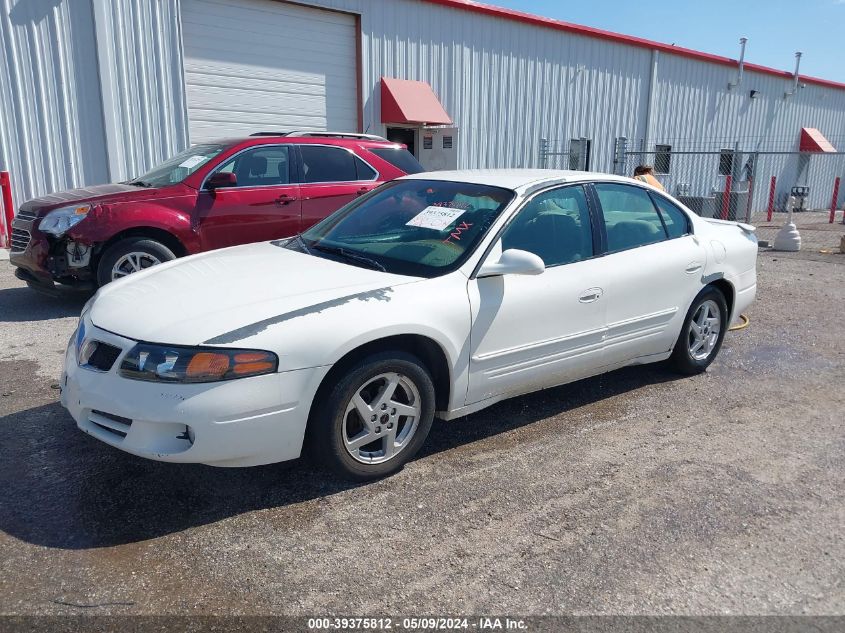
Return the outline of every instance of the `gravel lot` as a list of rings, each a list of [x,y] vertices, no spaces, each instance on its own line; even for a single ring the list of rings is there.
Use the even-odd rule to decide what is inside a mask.
[[[53,299],[35,294],[15,279],[7,262],[0,262],[0,590],[0,614],[113,614],[208,613],[318,615],[521,614],[842,614],[845,610],[845,425],[844,255],[789,256],[764,252],[759,259],[760,289],[748,329],[728,334],[721,356],[705,375],[680,379],[659,367],[634,368],[510,401],[455,422],[436,422],[423,454],[398,475],[377,483],[354,487],[329,479],[299,462],[236,471],[148,462],[122,453],[79,432],[57,401],[61,356],[85,297]]]

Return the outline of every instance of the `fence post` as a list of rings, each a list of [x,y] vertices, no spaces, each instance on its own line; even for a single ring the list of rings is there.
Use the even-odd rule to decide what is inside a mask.
[[[725,189],[723,193],[722,205],[721,214],[721,219],[725,220],[729,219],[730,203],[730,199],[732,183],[732,175],[727,175],[725,179]]]
[[[539,155],[539,164],[540,168],[547,168],[548,150],[548,139],[544,138],[540,138]]]
[[[751,173],[749,174],[748,189],[748,198],[746,208],[745,222],[750,223],[752,217],[754,196],[755,192],[755,186],[757,182],[757,174],[759,158],[759,153],[755,152],[751,157],[752,163]]]
[[[627,152],[627,137],[617,137],[616,142],[614,156],[614,174],[619,175],[625,175]]]
[[[9,176],[9,172],[4,171],[0,173],[0,197],[2,197],[3,217],[0,228],[0,247],[8,249],[11,245],[11,238],[12,224],[15,212],[12,199],[11,186],[11,181]]]
[[[776,176],[772,176],[771,178],[769,196],[767,210],[767,222],[771,222],[773,217],[774,205],[775,198],[776,192]]]
[[[832,198],[830,208],[829,222],[830,224],[834,223],[836,209],[838,198],[840,183],[840,177],[836,176],[834,183]]]

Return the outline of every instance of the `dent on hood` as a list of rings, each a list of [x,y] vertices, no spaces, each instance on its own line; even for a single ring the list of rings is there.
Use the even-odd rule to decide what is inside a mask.
[[[225,333],[208,340],[203,343],[209,345],[234,343],[261,333],[269,327],[290,320],[319,313],[332,308],[338,307],[352,301],[390,301],[393,290],[390,286],[389,287],[358,293],[318,303],[253,323]]]

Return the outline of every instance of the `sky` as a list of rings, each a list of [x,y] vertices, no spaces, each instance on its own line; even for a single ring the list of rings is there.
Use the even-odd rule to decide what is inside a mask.
[[[739,57],[739,37],[747,36],[746,61],[792,72],[794,68],[796,51],[804,52],[799,73],[845,83],[845,0],[666,0],[653,2],[608,0],[482,0],[486,3],[593,27],[636,36],[734,58]]]

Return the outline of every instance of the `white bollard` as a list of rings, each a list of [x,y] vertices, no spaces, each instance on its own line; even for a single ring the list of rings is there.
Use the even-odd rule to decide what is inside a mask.
[[[793,221],[793,208],[795,204],[795,196],[790,196],[788,200],[788,214],[787,223],[780,229],[775,238],[773,246],[774,250],[797,252],[801,246],[801,238],[798,230]]]

